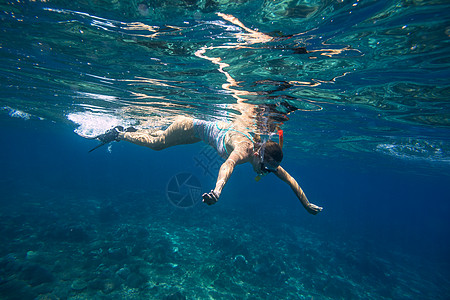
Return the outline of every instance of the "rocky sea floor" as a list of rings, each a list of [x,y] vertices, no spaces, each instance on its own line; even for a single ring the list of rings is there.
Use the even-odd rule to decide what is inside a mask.
[[[219,207],[212,210],[199,204],[193,209],[184,210],[173,207],[161,192],[136,191],[108,197],[68,194],[55,196],[55,192],[34,190],[15,194],[2,200],[0,214],[0,299],[259,299],[448,299],[450,285],[447,277],[439,273],[431,266],[418,263],[415,258],[377,248],[370,253],[355,241],[332,242],[297,225],[292,225],[276,212],[269,216],[247,217],[242,212]]]

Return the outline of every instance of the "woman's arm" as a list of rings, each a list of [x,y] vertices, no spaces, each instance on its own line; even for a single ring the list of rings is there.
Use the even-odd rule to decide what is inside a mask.
[[[275,171],[276,176],[288,184],[294,192],[306,210],[310,213],[315,215],[316,214],[320,212],[323,208],[309,202],[305,194],[295,179],[286,171],[280,166],[278,166],[276,173]]]
[[[221,165],[216,183],[215,189],[210,192],[211,193],[206,193],[202,195],[203,201],[204,202],[209,205],[215,204],[218,200],[224,187],[231,175],[234,169],[235,165],[243,162],[243,158],[246,155],[243,155],[244,151],[235,149],[229,156],[225,162]]]

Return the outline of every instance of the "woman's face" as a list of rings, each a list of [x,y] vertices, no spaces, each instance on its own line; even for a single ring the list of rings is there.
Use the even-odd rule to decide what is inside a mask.
[[[260,162],[260,170],[265,173],[274,172],[276,172],[279,165],[279,163],[272,159],[266,159],[266,158]]]
[[[279,163],[268,156],[262,157],[259,153],[258,155],[253,166],[256,173],[259,174],[267,174],[270,172],[276,172],[277,169],[279,165]]]

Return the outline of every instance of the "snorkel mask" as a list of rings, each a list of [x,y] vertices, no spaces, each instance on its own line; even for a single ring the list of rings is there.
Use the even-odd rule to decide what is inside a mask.
[[[263,177],[270,173],[273,173],[277,171],[278,165],[276,166],[270,163],[270,161],[264,161],[265,144],[269,139],[270,141],[270,136],[268,140],[267,138],[263,143],[261,147],[259,155],[260,157],[260,167],[261,173],[260,173],[255,177],[255,181],[257,181],[257,182]],[[280,128],[278,131],[279,139],[279,144],[282,148],[283,142],[283,132]]]

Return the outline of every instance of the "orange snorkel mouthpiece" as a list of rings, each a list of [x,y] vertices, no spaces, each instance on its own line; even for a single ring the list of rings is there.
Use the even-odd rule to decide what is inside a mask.
[[[282,149],[283,146],[283,130],[281,129],[278,130],[279,140],[279,144]]]

